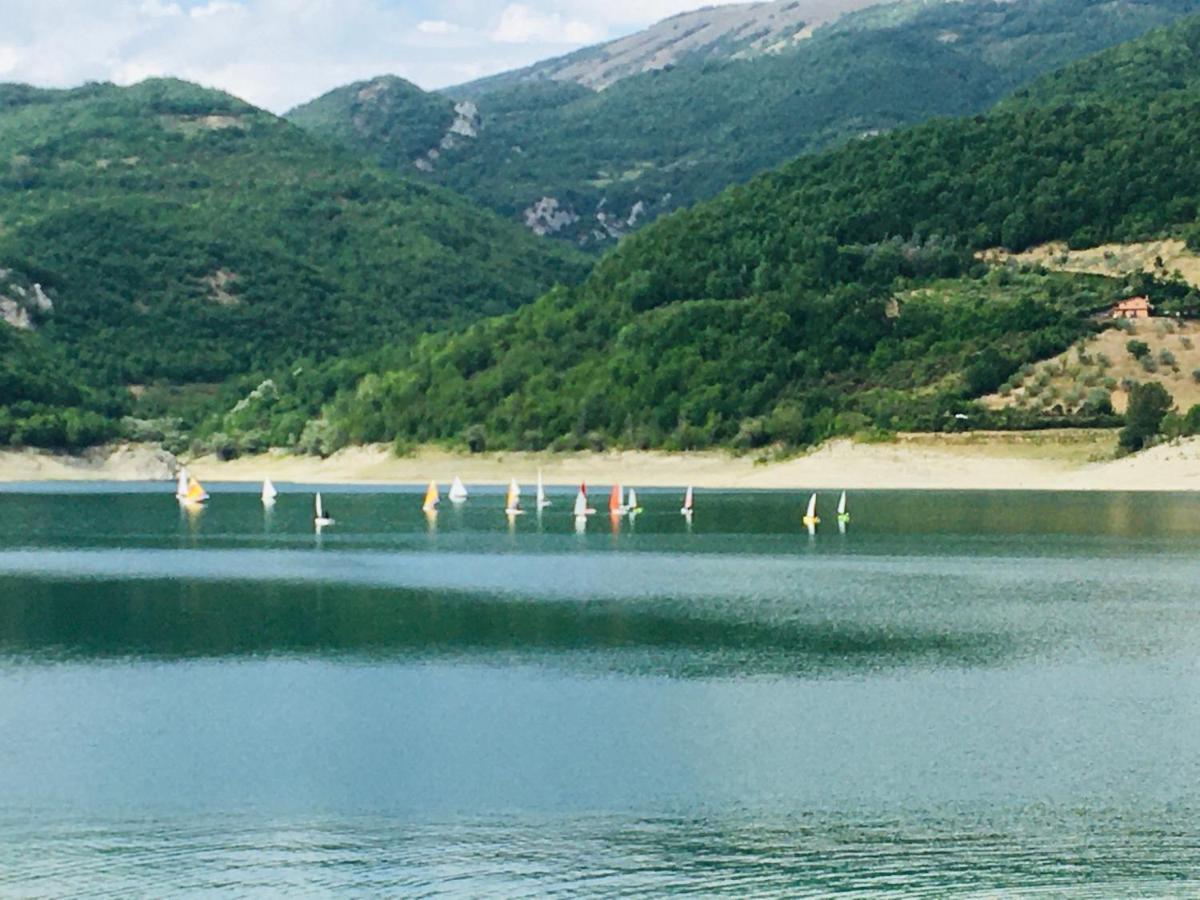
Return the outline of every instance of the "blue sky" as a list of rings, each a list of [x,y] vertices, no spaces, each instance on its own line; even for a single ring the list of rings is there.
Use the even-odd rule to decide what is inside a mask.
[[[0,0],[0,80],[59,87],[97,79],[129,84],[150,76],[173,75],[224,89],[277,113],[341,84],[385,73],[397,74],[428,88],[443,87],[525,64],[636,30],[669,15],[720,0],[406,0]]]

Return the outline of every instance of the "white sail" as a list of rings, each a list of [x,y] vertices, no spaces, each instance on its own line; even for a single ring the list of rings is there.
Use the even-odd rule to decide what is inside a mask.
[[[684,516],[690,516],[693,512],[694,499],[692,486],[688,486],[686,490],[683,506],[680,511]]]
[[[269,478],[264,480],[261,493],[261,498],[263,503],[268,505],[274,502],[278,494],[277,490]]]
[[[628,492],[626,508],[631,511],[636,511],[638,508],[637,496],[634,489],[630,488]]]
[[[587,515],[587,496],[581,488],[577,494],[574,506],[574,515],[577,517],[582,517]]]
[[[520,488],[515,478],[511,480],[506,499],[506,511],[512,513],[521,512],[520,503]]]
[[[186,499],[188,492],[188,473],[186,467],[181,467],[178,474],[176,494],[176,499]]]
[[[320,492],[317,492],[315,499],[315,518],[319,521],[325,518],[323,509],[322,498]]]
[[[815,514],[817,498],[816,492],[810,496],[805,517],[805,518],[811,520],[815,518]]]
[[[460,477],[455,476],[448,494],[450,500],[455,503],[459,503],[464,501],[468,498],[468,493],[466,488]]]
[[[548,506],[552,503],[546,498],[541,471],[539,468],[537,478],[536,504],[538,511]]]
[[[845,490],[843,491],[840,496],[837,508],[838,515],[844,515],[846,512],[847,499]]]

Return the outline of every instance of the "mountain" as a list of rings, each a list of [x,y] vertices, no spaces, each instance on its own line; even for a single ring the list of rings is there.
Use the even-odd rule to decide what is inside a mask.
[[[26,326],[62,348],[101,384],[212,381],[310,356],[362,351],[412,339],[420,332],[510,310],[560,281],[581,278],[585,263],[565,248],[554,248],[443,189],[398,177],[310,137],[300,128],[225,94],[170,80],[151,80],[127,89],[101,83],[70,91],[40,91],[21,86],[0,86],[0,266],[36,288],[45,305]]]
[[[127,89],[99,83],[64,92],[0,84],[0,443],[79,447],[115,435],[122,415],[162,419],[176,441],[219,395],[218,383],[259,382],[261,372],[347,354],[365,365],[372,352],[392,352],[432,329],[458,325],[513,309],[556,283],[581,279],[590,262],[569,248],[552,246],[443,189],[400,177],[313,138],[298,127],[227,95],[174,80],[151,80]],[[361,371],[327,366],[323,390],[333,390]],[[163,437],[156,425],[142,437]]]
[[[516,312],[423,342],[406,365],[373,373],[324,409],[324,427],[336,440],[464,440],[493,447],[542,448],[806,444],[837,434],[890,429],[939,430],[961,422],[1005,427],[1111,421],[1110,397],[1043,397],[1036,408],[990,412],[970,401],[1003,385],[1028,362],[1057,354],[1097,328],[1092,315],[1132,289],[1197,310],[1200,297],[1184,286],[1137,276],[1133,282],[982,264],[975,252],[1000,244],[1014,250],[1057,238],[1081,246],[1195,232],[1200,204],[1200,95],[1191,88],[1200,73],[1200,16],[1050,76],[986,116],[932,122],[799,159],[701,205],[666,217],[620,243],[580,287],[558,289]],[[1102,86],[1088,78],[1105,72]]]
[[[704,10],[610,45],[448,92],[458,106],[441,97],[436,129],[416,148],[408,140],[423,118],[392,112],[411,105],[412,86],[383,79],[336,90],[294,112],[294,121],[326,139],[346,143],[388,165],[451,188],[541,235],[557,236],[585,246],[603,247],[670,210],[687,206],[794,157],[940,116],[980,113],[1037,76],[1200,9],[1200,0],[965,0],[953,3],[904,0],[836,15],[843,8],[832,4],[819,13],[832,19],[797,42],[795,26],[820,18],[811,6],[773,3]],[[700,45],[687,52],[672,50],[670,65],[620,78],[600,64],[623,60],[617,49],[644,45],[651,49],[671,34],[689,32]],[[653,68],[653,51],[630,65]],[[718,26],[725,15],[735,24],[723,32]]]
[[[453,96],[471,98],[524,84],[547,80],[572,83],[600,91],[627,77],[668,68],[685,62],[751,58],[783,51],[812,36],[814,30],[848,12],[876,4],[880,0],[775,0],[771,2],[747,3],[712,6],[677,14],[639,32],[523,68],[471,82],[453,89]]]

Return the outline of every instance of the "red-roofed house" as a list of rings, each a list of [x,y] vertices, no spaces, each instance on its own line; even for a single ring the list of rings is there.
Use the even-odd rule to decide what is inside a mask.
[[[1120,301],[1110,311],[1110,318],[1138,319],[1143,318],[1149,318],[1153,312],[1152,304],[1146,296],[1137,296]]]

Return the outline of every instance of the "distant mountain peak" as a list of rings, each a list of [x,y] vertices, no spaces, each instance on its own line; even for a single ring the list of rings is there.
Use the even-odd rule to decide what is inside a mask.
[[[511,84],[548,79],[575,83],[600,91],[629,76],[666,68],[690,58],[747,58],[781,51],[809,37],[815,29],[847,13],[877,4],[882,0],[770,0],[766,2],[742,3],[705,7],[671,16],[641,31],[512,72],[480,80],[449,91],[453,94],[466,96]]]

